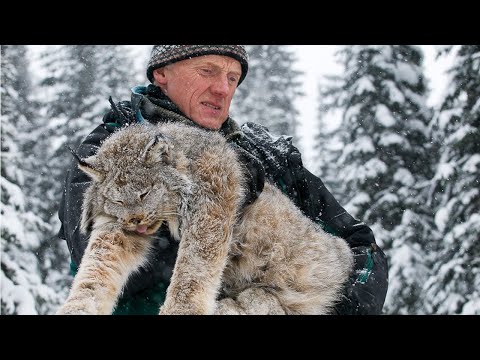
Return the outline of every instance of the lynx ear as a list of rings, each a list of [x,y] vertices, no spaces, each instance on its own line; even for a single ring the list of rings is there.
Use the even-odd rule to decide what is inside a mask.
[[[163,162],[170,164],[172,161],[172,152],[173,146],[167,137],[162,134],[157,134],[146,146],[143,153],[143,158],[146,165],[152,165],[156,163]]]
[[[88,175],[95,181],[99,182],[103,181],[104,177],[104,173],[96,169],[94,165],[95,163],[96,157],[94,156],[89,157],[85,159],[81,159],[78,155],[71,147],[67,145],[68,149],[69,149],[76,160],[77,160],[79,169],[83,171]]]
[[[105,178],[104,173],[100,171],[95,168],[95,162],[96,156],[92,156],[83,160],[79,161],[78,166],[80,170],[81,170],[91,177],[94,181],[98,182],[102,182]]]

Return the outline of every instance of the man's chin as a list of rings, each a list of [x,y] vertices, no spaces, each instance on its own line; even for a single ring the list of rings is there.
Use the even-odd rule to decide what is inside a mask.
[[[226,120],[226,119],[222,121],[217,118],[205,117],[202,118],[198,120],[194,119],[191,121],[193,121],[198,125],[204,128],[212,130],[219,130],[223,124]]]

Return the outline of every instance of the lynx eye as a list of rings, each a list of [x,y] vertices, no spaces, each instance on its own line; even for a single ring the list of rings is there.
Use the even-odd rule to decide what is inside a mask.
[[[116,204],[121,205],[123,206],[124,204],[124,202],[120,200],[113,200],[112,202]]]

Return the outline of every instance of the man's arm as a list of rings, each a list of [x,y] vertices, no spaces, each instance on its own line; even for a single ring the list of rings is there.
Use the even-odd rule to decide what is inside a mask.
[[[354,254],[355,264],[355,269],[345,290],[343,300],[335,309],[336,314],[381,314],[388,286],[388,265],[386,256],[376,243],[372,230],[364,223],[354,218],[343,208],[329,191],[320,179],[304,168],[300,153],[288,137],[273,137],[264,126],[252,123],[247,123],[242,126],[244,137],[237,140],[237,144],[257,157],[263,164],[266,177],[275,183],[310,219],[323,227],[326,231],[343,238],[348,242]]]
[[[310,213],[317,214],[313,220],[321,224],[326,231],[345,239],[352,249],[354,256],[354,270],[346,287],[342,300],[334,309],[336,314],[351,315],[358,315],[381,314],[388,287],[388,265],[386,256],[377,244],[372,230],[364,223],[354,218],[339,204],[320,179],[304,168],[305,179],[307,183],[311,201],[306,204]]]

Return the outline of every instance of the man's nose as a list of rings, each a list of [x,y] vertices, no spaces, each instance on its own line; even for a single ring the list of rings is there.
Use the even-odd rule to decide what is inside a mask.
[[[212,85],[212,91],[217,95],[224,96],[228,95],[229,89],[230,91],[229,85],[228,78],[223,76],[222,76],[217,77]]]

